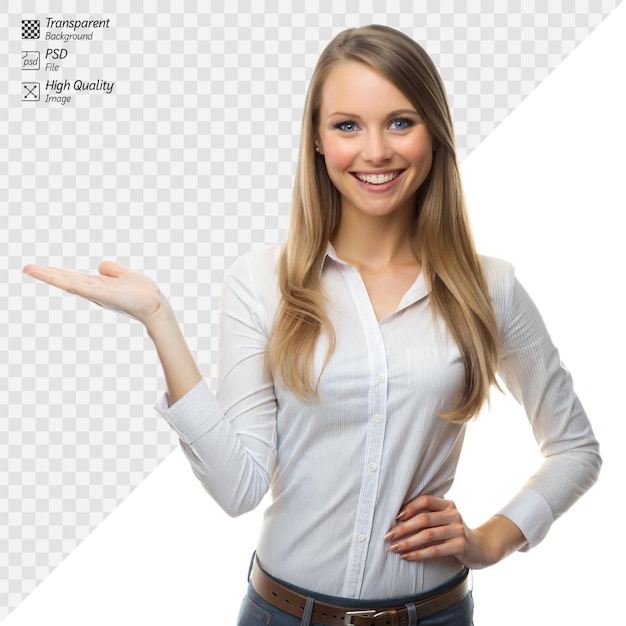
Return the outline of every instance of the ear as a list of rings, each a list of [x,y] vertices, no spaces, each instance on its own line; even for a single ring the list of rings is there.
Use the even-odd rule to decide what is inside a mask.
[[[314,149],[317,154],[319,154],[323,155],[323,149],[321,140],[318,133],[316,132],[313,136]]]

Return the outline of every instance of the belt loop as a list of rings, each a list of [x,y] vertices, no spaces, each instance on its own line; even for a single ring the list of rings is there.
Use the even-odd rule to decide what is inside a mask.
[[[410,603],[410,604],[405,605],[407,609],[408,613],[409,620],[407,626],[418,626],[417,615],[417,610],[415,604]]]
[[[307,597],[306,603],[301,623],[301,626],[310,626],[314,607],[315,599],[311,597]]]

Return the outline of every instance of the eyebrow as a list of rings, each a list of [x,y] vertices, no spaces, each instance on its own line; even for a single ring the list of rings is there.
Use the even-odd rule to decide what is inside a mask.
[[[390,112],[387,116],[387,118],[393,118],[401,115],[405,115],[410,114],[420,116],[420,114],[414,109],[401,109]],[[334,116],[338,116],[347,117],[355,119],[362,119],[359,115],[353,113],[349,113],[340,111],[335,111],[328,115],[327,118],[328,119]]]

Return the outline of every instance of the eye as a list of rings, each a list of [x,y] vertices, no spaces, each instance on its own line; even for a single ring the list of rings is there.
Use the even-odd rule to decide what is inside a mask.
[[[413,125],[413,121],[406,118],[399,118],[393,120],[390,125],[392,130],[405,130]]]
[[[334,128],[342,131],[347,133],[351,133],[356,131],[358,127],[356,123],[351,121],[344,121],[346,122],[341,122],[334,125]]]

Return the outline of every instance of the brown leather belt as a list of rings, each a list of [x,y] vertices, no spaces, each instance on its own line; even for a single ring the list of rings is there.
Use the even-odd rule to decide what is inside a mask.
[[[402,626],[408,624],[410,615],[406,606],[386,607],[377,607],[365,610],[359,610],[326,604],[316,600],[313,607],[312,622],[332,626]],[[251,576],[251,582],[256,592],[268,603],[293,616],[302,618],[307,600],[307,597],[283,586],[264,572],[255,558]],[[432,597],[412,603],[416,608],[418,619],[428,617],[445,610],[462,600],[470,591],[469,571],[466,571],[465,576],[454,586]]]

